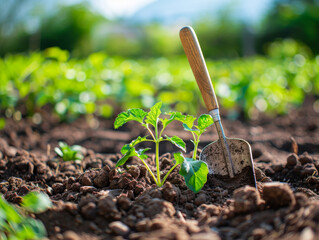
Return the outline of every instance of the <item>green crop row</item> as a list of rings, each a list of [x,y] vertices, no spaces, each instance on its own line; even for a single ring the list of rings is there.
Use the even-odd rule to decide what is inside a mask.
[[[78,59],[70,58],[68,52],[57,48],[50,48],[42,52],[35,52],[28,54],[8,55],[0,60],[0,112],[5,113],[7,117],[14,115],[19,107],[23,106],[23,115],[36,116],[42,106],[50,104],[63,121],[84,114],[94,114],[112,118],[114,108],[148,108],[158,101],[163,101],[163,110],[173,110],[195,114],[203,103],[202,99],[186,57],[146,59],[124,59],[120,57],[110,57],[103,53],[95,53],[84,59]],[[249,117],[254,117],[257,112],[286,113],[291,107],[301,105],[306,94],[319,95],[319,56],[313,58],[293,40],[289,40],[272,44],[267,58],[259,56],[232,60],[217,61],[207,60],[208,68],[217,94],[222,107],[228,109],[231,116],[236,117],[240,113],[244,113]]]

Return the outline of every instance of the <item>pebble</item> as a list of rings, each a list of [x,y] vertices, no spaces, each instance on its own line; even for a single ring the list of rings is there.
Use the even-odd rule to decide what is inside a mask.
[[[284,169],[283,164],[275,164],[270,167],[276,172],[279,172],[283,170]]]
[[[162,190],[163,196],[164,199],[170,202],[174,202],[177,196],[177,192],[175,188],[170,182],[166,182],[164,185]]]
[[[81,208],[81,212],[85,218],[90,219],[92,220],[96,218],[97,212],[96,204],[92,202],[89,202],[89,203]]]
[[[253,187],[249,186],[245,186],[235,190],[233,195],[234,199],[233,205],[234,207],[234,211],[237,213],[242,213],[254,211],[258,209],[258,205],[262,202],[261,201],[258,191]]]
[[[307,227],[303,229],[300,235],[300,239],[307,240],[314,240],[316,239],[316,235],[310,227]]]
[[[97,190],[95,187],[91,186],[83,186],[80,188],[80,192],[86,194],[87,193],[91,193]]]
[[[137,179],[140,175],[140,170],[138,166],[133,165],[129,167],[127,171],[127,172],[131,174],[133,178]]]
[[[128,234],[130,231],[129,227],[120,221],[117,221],[113,222],[109,224],[109,228],[111,229],[114,234],[120,235],[122,236]]]
[[[265,183],[263,187],[263,199],[265,200],[266,204],[273,208],[278,208],[286,206],[295,205],[295,198],[293,194],[293,192],[288,184],[284,183],[276,182],[268,182],[270,183]]]
[[[297,155],[294,153],[292,154],[290,154],[287,158],[287,165],[288,167],[292,167],[296,165],[297,165],[299,159]]]
[[[66,240],[80,240],[79,236],[74,232],[72,231],[66,231],[63,235],[63,239]]]
[[[152,199],[147,205],[145,209],[144,210],[144,214],[148,217],[155,217],[155,215],[159,214],[169,216],[167,217],[172,217],[174,216],[176,211],[172,203],[170,203],[170,202],[158,199]]]
[[[117,201],[117,203],[119,207],[120,208],[124,210],[128,210],[131,206],[132,205],[132,201],[128,198],[124,196],[120,196]]]
[[[305,177],[306,176],[313,175],[317,173],[317,169],[315,168],[314,164],[310,163],[307,163],[303,165],[303,169],[301,171],[301,176]]]
[[[194,201],[195,205],[199,206],[200,205],[205,203],[207,199],[206,198],[206,194],[202,193],[200,194],[196,197]]]
[[[84,174],[82,178],[82,182],[81,182],[83,186],[93,186],[92,180],[85,174]]]
[[[309,163],[313,163],[313,160],[311,156],[306,152],[305,153],[299,156],[299,160],[302,165]]]
[[[107,172],[103,170],[102,169],[94,179],[94,185],[100,188],[108,186],[109,182],[109,177],[108,172]]]
[[[57,194],[58,193],[63,193],[65,189],[64,185],[61,183],[54,183],[52,186],[53,191]]]

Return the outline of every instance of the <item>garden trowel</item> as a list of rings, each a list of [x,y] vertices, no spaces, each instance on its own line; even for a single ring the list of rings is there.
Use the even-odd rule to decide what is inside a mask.
[[[218,179],[217,183],[227,188],[236,188],[245,185],[251,185],[256,187],[256,183],[252,157],[251,148],[248,142],[242,139],[232,138],[228,138],[225,136],[221,122],[218,103],[202,52],[194,30],[191,27],[187,26],[180,29],[180,36],[183,47],[198,85],[207,108],[214,121],[214,124],[218,133],[219,139],[206,146],[202,151],[200,155],[200,159],[206,162],[209,168],[209,172],[213,175],[214,178]]]

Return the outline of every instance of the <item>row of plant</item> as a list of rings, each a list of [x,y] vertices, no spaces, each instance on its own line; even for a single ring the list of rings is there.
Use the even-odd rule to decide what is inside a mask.
[[[8,55],[0,60],[0,110],[8,117],[15,116],[18,120],[20,116],[16,111],[22,103],[25,107],[25,114],[32,116],[37,113],[42,106],[50,104],[58,115],[63,119],[76,117],[81,114],[95,114],[111,118],[115,105],[124,109],[133,108],[148,108],[158,101],[162,101],[164,110],[174,110],[194,114],[202,103],[199,91],[188,63],[185,57],[146,59],[133,60],[116,57],[109,57],[104,53],[93,53],[86,59],[80,59],[70,58],[69,53],[58,48],[50,48],[42,52],[35,52],[28,54]],[[268,53],[268,57],[255,57],[232,60],[218,61],[207,60],[208,69],[221,104],[223,108],[234,109],[230,112],[234,118],[238,113],[243,112],[249,117],[253,117],[256,111],[280,113],[286,112],[291,106],[301,104],[306,93],[319,94],[319,56],[313,58],[307,49],[291,39],[271,44]]]
[[[44,226],[41,221],[35,219],[29,216],[32,213],[40,213],[44,211],[48,208],[52,206],[52,202],[46,194],[42,193],[35,192],[31,192],[26,195],[23,198],[21,206],[17,206],[10,204],[0,195],[0,239],[5,240],[11,240],[42,239],[47,236],[46,230]]]

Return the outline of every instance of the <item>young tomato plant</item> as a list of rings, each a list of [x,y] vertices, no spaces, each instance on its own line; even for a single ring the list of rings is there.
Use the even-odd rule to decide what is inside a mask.
[[[194,125],[194,119],[191,121],[182,121],[184,129],[192,133],[193,139],[192,141],[194,145],[193,155],[192,158],[186,158],[180,153],[175,153],[174,156],[175,160],[181,164],[181,167],[179,173],[184,177],[186,184],[192,191],[197,192],[203,187],[207,180],[207,175],[209,171],[206,163],[200,160],[196,160],[197,154],[198,145],[200,141],[200,137],[206,130],[210,126],[214,123],[212,117],[207,114],[203,114],[198,118],[197,125],[198,126]]]
[[[166,135],[163,137],[163,133],[166,127],[173,121],[178,119],[182,120],[185,116],[177,112],[169,113],[170,117],[168,118],[160,118],[162,102],[158,102],[152,107],[148,113],[140,109],[129,109],[128,111],[120,113],[117,117],[114,123],[115,130],[121,126],[130,121],[136,121],[140,123],[149,132],[151,137],[146,136],[137,138],[130,143],[123,146],[121,152],[124,156],[117,162],[116,167],[118,167],[126,163],[126,162],[130,157],[135,156],[139,158],[146,167],[153,179],[157,186],[162,186],[170,173],[179,165],[178,161],[167,173],[162,180],[160,174],[159,151],[159,143],[164,141],[168,141],[172,143],[184,151],[186,146],[185,142],[180,138],[176,136],[170,137]],[[156,177],[148,165],[145,160],[149,157],[144,153],[151,149],[149,148],[136,150],[135,147],[138,144],[147,141],[155,143],[155,153],[156,173]],[[159,125],[161,121],[161,129]]]
[[[146,136],[142,137],[141,136],[122,147],[121,152],[124,156],[118,160],[116,167],[123,165],[130,157],[135,156],[139,158],[146,167],[158,187],[162,186],[171,172],[179,165],[181,165],[180,173],[184,178],[188,187],[194,192],[198,192],[203,187],[207,180],[208,169],[205,162],[196,160],[196,153],[200,135],[204,132],[206,128],[212,124],[212,120],[209,115],[201,116],[198,121],[198,125],[193,129],[195,118],[189,115],[184,115],[178,112],[168,112],[169,118],[160,118],[161,110],[160,110],[162,103],[158,102],[152,107],[148,113],[140,109],[131,109],[118,115],[114,123],[115,130],[129,121],[137,121],[150,132],[150,137]],[[166,135],[163,137],[163,133],[166,127],[174,120],[178,120],[191,131],[194,137],[194,143],[195,147],[194,151],[193,158],[186,158],[180,153],[174,153],[175,163],[163,178],[162,180],[160,174],[159,151],[159,143],[163,141],[169,141],[184,151],[186,146],[185,142],[180,138],[176,136],[170,137]],[[155,153],[156,177],[145,160],[149,157],[144,153],[151,149],[149,148],[136,150],[135,146],[140,143],[145,141],[154,142],[155,144]],[[161,123],[161,127],[160,129],[159,123]]]

